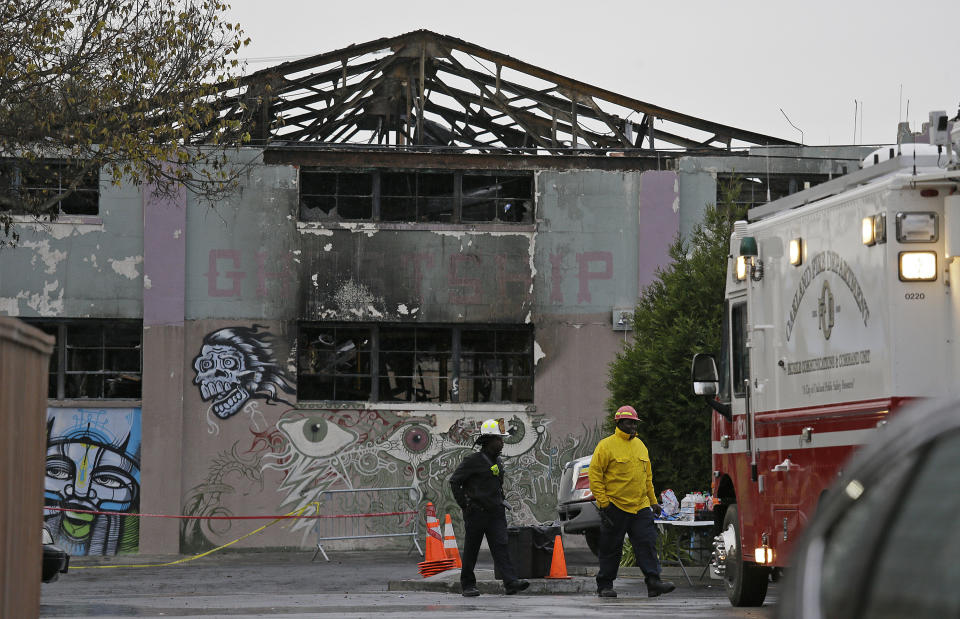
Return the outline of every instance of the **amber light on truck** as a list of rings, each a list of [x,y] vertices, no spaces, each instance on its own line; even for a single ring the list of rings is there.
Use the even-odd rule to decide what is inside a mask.
[[[789,260],[791,265],[798,266],[802,264],[803,256],[803,244],[801,238],[790,239],[789,246]]]
[[[869,246],[886,242],[886,218],[884,214],[879,214],[872,216],[864,217],[862,220],[861,235],[863,244]]]
[[[745,280],[747,273],[747,264],[746,257],[742,256],[738,256],[736,260],[736,264],[735,277],[737,281],[741,281]]]
[[[762,546],[755,548],[755,561],[759,564],[769,564],[773,562],[773,549],[768,546]]]
[[[937,266],[936,253],[932,251],[911,251],[899,253],[899,276],[902,281],[934,281],[937,276]]]

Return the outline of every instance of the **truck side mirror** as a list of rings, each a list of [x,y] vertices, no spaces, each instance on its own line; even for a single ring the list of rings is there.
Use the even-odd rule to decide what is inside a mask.
[[[719,391],[719,382],[717,369],[714,357],[712,355],[703,353],[696,353],[693,359],[691,374],[693,385],[694,394],[708,396],[717,395]]]
[[[708,405],[727,420],[732,422],[732,414],[729,404],[721,403],[714,398],[719,392],[719,379],[715,360],[712,354],[698,353],[694,355],[691,371],[691,377],[693,384],[693,390],[695,394],[704,396]]]

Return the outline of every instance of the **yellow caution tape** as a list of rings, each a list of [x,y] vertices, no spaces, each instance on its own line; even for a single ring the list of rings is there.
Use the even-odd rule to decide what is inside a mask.
[[[100,565],[70,566],[69,570],[92,569],[135,568],[164,567],[187,563],[212,554],[228,547],[238,542],[250,537],[283,520],[292,515],[300,516],[304,510],[312,504],[319,515],[319,502],[313,502],[297,510],[290,512],[283,517],[274,520],[258,528],[253,531],[227,543],[200,554],[165,563],[153,564],[124,564]]]

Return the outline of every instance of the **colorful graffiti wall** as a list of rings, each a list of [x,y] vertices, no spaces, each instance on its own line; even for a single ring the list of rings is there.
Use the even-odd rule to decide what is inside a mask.
[[[206,409],[195,429],[203,441],[202,451],[216,455],[205,461],[205,475],[189,485],[183,504],[183,515],[218,517],[214,519],[185,520],[181,527],[181,552],[198,552],[229,542],[247,532],[242,523],[219,518],[254,515],[250,511],[274,514],[300,513],[330,515],[422,510],[428,500],[436,504],[439,514],[450,513],[459,527],[460,515],[449,488],[449,475],[471,450],[481,422],[490,417],[504,417],[511,433],[504,445],[507,499],[512,509],[507,517],[514,523],[531,524],[555,520],[555,497],[563,463],[591,452],[599,437],[599,427],[583,428],[580,434],[555,435],[550,431],[551,419],[520,406],[492,407],[488,410],[454,406],[422,410],[387,407],[322,409],[294,406],[276,397],[292,380],[274,356],[274,335],[256,326],[223,328],[205,335],[193,364],[193,382]],[[396,520],[371,518],[353,522],[303,519],[283,525],[283,533],[274,532],[268,545],[309,546],[320,534],[375,534],[397,528]],[[363,488],[370,492],[338,493],[331,491]],[[275,389],[263,389],[268,374]],[[387,488],[410,488],[405,491],[380,491]],[[255,357],[242,353],[246,349],[257,351]],[[221,337],[226,331],[240,338]],[[336,524],[340,533],[328,529]]]
[[[46,509],[44,519],[59,544],[72,555],[108,555],[138,551],[138,518],[121,515],[139,512],[140,486],[141,409],[134,408],[49,408],[47,415],[47,440],[45,490],[45,506],[53,509]],[[107,514],[90,512],[112,512]]]

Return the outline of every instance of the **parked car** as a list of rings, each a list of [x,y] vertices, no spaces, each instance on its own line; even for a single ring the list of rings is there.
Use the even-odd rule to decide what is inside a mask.
[[[777,610],[779,617],[828,618],[927,618],[960,617],[960,529],[957,525],[960,501],[960,402],[928,401],[901,412],[883,426],[875,439],[858,451],[845,468],[843,474],[826,493],[793,555]]]
[[[61,573],[67,573],[68,570],[70,557],[68,553],[54,543],[54,539],[52,533],[45,524],[42,529],[42,581],[46,583],[56,581]]]
[[[557,505],[559,521],[565,533],[572,534],[583,534],[590,549],[594,554],[598,553],[600,533],[600,518],[598,509],[589,487],[588,473],[591,456],[586,456],[566,463],[563,467],[558,490]]]

